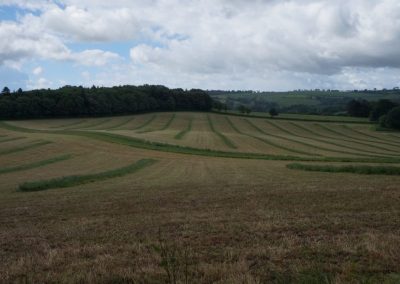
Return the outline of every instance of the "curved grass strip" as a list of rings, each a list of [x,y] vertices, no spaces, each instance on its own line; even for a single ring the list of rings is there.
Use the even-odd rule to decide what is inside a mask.
[[[334,123],[342,123],[363,124],[372,124],[371,122],[367,121],[360,121],[354,120],[356,121],[350,120],[323,120],[319,119],[303,118],[291,118],[279,117],[280,116],[273,118],[273,121],[274,120],[295,121],[309,122]],[[237,113],[227,112],[228,113],[223,112],[213,111],[211,112],[220,115],[225,115],[243,117],[249,118],[268,119],[272,119],[267,114],[265,116],[259,115],[249,114],[249,115]]]
[[[282,139],[291,140],[294,142],[318,149],[329,152],[362,156],[371,157],[381,157],[379,156],[375,156],[378,155],[385,156],[384,154],[377,152],[362,150],[362,151],[357,148],[352,147],[348,146],[344,146],[340,144],[330,141],[326,141],[322,139],[314,138],[312,138],[313,140],[324,143],[347,149],[359,151],[357,153],[340,150],[337,150],[320,146],[304,142],[299,141],[295,139],[292,139],[278,135],[273,135],[271,136],[281,137]],[[269,121],[265,121],[272,126],[293,136],[307,139],[311,139],[311,138],[303,136],[301,136],[289,131],[274,123]],[[365,154],[365,153],[369,153],[370,154]],[[391,155],[389,154],[385,154],[388,155]],[[369,155],[372,154],[374,155]]]
[[[80,120],[80,121],[69,123],[63,125],[50,127],[50,128],[55,129],[63,128],[67,128],[81,124],[83,124],[87,122],[87,120]]]
[[[0,156],[6,155],[27,150],[39,147],[49,144],[53,143],[49,141],[39,141],[34,143],[18,147],[13,148],[0,151]]]
[[[185,135],[191,131],[192,130],[193,118],[194,117],[191,117],[188,123],[187,128],[181,131],[175,135],[174,139],[179,140],[183,139]]]
[[[294,134],[293,135],[322,142],[328,144],[334,145],[353,150],[361,151],[357,148],[356,148],[331,141],[327,141],[323,139],[319,139],[318,137],[329,139],[338,140],[339,138],[329,136],[322,134],[321,134],[303,126],[296,123],[291,122],[291,126],[292,125],[296,127],[317,137],[308,137],[300,135]],[[363,152],[381,155],[393,155],[393,152],[395,152],[397,156],[397,154],[395,150],[390,149],[383,147],[374,145],[360,141],[359,140],[347,135],[343,134],[343,137],[346,137],[351,139],[340,138],[340,141],[348,142],[357,144],[386,151],[390,153],[373,152],[375,151],[366,150],[362,150]],[[337,133],[336,135],[342,135],[340,133],[325,127],[323,129]],[[375,143],[380,143],[378,142],[372,142]]]
[[[248,121],[248,123],[261,133],[265,135],[267,135],[278,138],[296,143],[309,147],[317,149],[324,151],[336,153],[362,156],[371,157],[377,157],[377,156],[359,153],[347,152],[348,151],[337,150],[320,146],[317,145],[304,142],[294,139],[279,135],[269,134],[264,131],[254,124],[252,122]],[[290,132],[289,131],[285,129],[284,131],[289,134],[296,137],[304,138],[308,139],[310,138],[304,137],[302,137]],[[271,123],[272,126],[278,128],[276,129],[280,129],[281,128],[272,123],[267,121],[267,123]],[[333,144],[334,146],[334,143],[322,141],[328,144]],[[317,139],[313,139],[317,141],[319,140]]]
[[[88,125],[86,125],[82,127],[74,128],[70,128],[73,129],[88,129],[88,130],[96,128],[102,125],[107,123],[113,119],[104,119],[99,121],[94,121],[94,122]],[[100,130],[99,128],[98,130]]]
[[[23,139],[26,139],[26,137],[16,137],[14,138],[10,138],[2,140],[0,140],[0,143],[4,143],[8,142],[15,141]]]
[[[62,155],[64,156],[53,157],[55,158],[40,161],[24,165],[12,167],[4,168],[0,168],[0,174],[4,174],[14,172],[28,170],[41,167],[59,162],[71,159],[73,155]]]
[[[124,121],[117,124],[109,128],[103,130],[115,130],[124,126],[128,124],[136,118],[134,117],[130,117],[132,118],[129,118],[125,120]]]
[[[139,170],[152,165],[158,161],[151,159],[143,159],[136,162],[125,167],[120,168],[95,174],[83,175],[77,175],[58,178],[47,180],[33,182],[29,182],[19,185],[19,190],[21,191],[28,192],[39,191],[57,188],[65,188],[90,183],[101,181],[114,178],[120,177],[137,172]]]
[[[291,164],[287,164],[287,168],[297,170],[309,171],[318,172],[341,173],[351,173],[367,175],[400,175],[400,167],[386,166],[378,166],[356,165],[337,166],[327,165],[310,165],[295,163]]]
[[[223,134],[216,130],[210,116],[207,113],[207,118],[209,126],[212,132],[216,134],[224,143],[224,144],[230,148],[235,149],[237,149],[237,146],[227,137]]]
[[[347,125],[340,125],[344,128],[348,130],[363,136],[365,137],[372,138],[378,140],[379,143],[388,145],[398,147],[400,146],[397,142],[390,140],[374,136],[363,132],[352,128]],[[364,140],[367,141],[374,142],[376,141],[368,140]]]
[[[146,133],[158,131],[163,131],[169,128],[172,123],[174,120],[176,116],[176,114],[174,113],[169,120],[168,120],[164,126],[159,129],[152,129],[140,131],[137,133]]]
[[[16,126],[0,121],[0,127],[14,132],[37,133],[43,133],[57,135],[68,135],[88,138],[109,143],[113,143],[140,149],[173,153],[178,154],[225,158],[244,159],[266,160],[287,161],[318,161],[322,162],[363,163],[400,163],[400,158],[390,157],[365,158],[349,157],[304,157],[284,155],[278,155],[251,153],[231,152],[195,148],[148,141],[142,139],[111,133],[87,131],[67,131],[65,130],[61,131],[39,130],[29,129]]]
[[[130,130],[140,130],[146,127],[150,124],[156,119],[157,115],[153,115],[153,116],[142,124]]]
[[[227,120],[230,125],[237,133],[242,135],[247,136],[260,141],[264,143],[279,149],[285,150],[292,153],[301,154],[311,156],[320,156],[322,155],[314,154],[309,152],[298,150],[280,145],[280,144],[275,143],[267,139],[252,135],[245,133],[239,130],[227,116],[226,118]]]

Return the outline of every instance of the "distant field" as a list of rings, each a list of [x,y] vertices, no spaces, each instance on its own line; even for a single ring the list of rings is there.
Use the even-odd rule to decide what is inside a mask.
[[[285,120],[207,113],[157,113],[106,118],[62,119],[0,122],[0,282],[11,283],[233,283],[399,283],[400,279],[400,142],[398,133],[375,132],[364,120],[342,117],[331,117],[284,115]]]

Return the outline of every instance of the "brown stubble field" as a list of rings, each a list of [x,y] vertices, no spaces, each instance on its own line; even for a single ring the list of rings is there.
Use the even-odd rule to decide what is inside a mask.
[[[400,142],[388,134],[372,132],[369,125],[345,124],[329,124],[309,122],[295,122],[315,133],[308,132],[285,121],[274,120],[278,128],[262,119],[250,119],[257,128],[252,127],[240,117],[229,117],[239,134],[227,121],[226,116],[210,114],[215,130],[237,145],[237,149],[229,148],[220,137],[210,130],[206,113],[178,113],[167,129],[162,129],[171,117],[171,112],[128,117],[89,119],[8,122],[8,124],[33,129],[61,129],[58,134],[41,132],[32,133],[0,127],[0,169],[32,163],[64,154],[71,154],[71,159],[31,169],[0,174],[0,281],[6,283],[270,283],[399,283],[400,276],[400,176],[307,172],[290,170],[285,167],[291,161],[276,161],[222,158],[172,153],[137,148],[64,133],[62,129],[82,126],[81,130],[114,133],[177,145],[228,151],[287,154],[306,157],[289,151],[301,150],[312,155],[348,157],[359,157],[358,154],[371,155],[371,151],[393,156],[400,153]],[[111,179],[69,187],[33,192],[21,192],[17,190],[20,183],[73,175],[84,175],[112,170],[149,157],[158,162],[135,173]],[[194,118],[192,129],[180,140],[174,138],[190,118]],[[322,124],[355,139],[343,142],[344,138],[314,124]],[[52,142],[14,152],[15,148],[32,145],[38,141]],[[25,138],[7,142],[1,141],[17,137]],[[274,143],[269,144],[253,137],[258,137]],[[364,143],[388,148],[378,149]],[[313,139],[326,139],[326,143]]]

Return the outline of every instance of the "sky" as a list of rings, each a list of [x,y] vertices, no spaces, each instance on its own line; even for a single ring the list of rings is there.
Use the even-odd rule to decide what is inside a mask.
[[[57,88],[65,85],[102,86],[153,84],[161,84],[169,87],[236,90],[282,91],[300,89],[336,89],[343,90],[373,88],[391,88],[400,86],[400,0],[172,0],[0,0],[0,87],[7,86],[13,90],[18,89]]]

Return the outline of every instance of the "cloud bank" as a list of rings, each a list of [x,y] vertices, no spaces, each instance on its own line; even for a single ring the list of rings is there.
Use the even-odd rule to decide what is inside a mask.
[[[38,59],[71,62],[76,65],[99,68],[91,77],[94,83],[109,85],[125,83],[158,83],[172,86],[235,89],[270,89],[279,90],[303,88],[334,88],[339,89],[373,87],[392,87],[400,84],[400,2],[395,0],[355,0],[351,1],[301,0],[252,0],[248,1],[238,0],[150,0],[116,0],[16,1],[0,1],[0,6],[18,7],[19,14],[15,21],[0,21],[0,28],[0,65],[19,67],[29,60]],[[129,44],[129,49],[124,55],[112,49],[108,50],[88,48],[94,44],[118,45],[120,43]],[[70,46],[76,43],[87,45],[87,49],[73,51]]]

